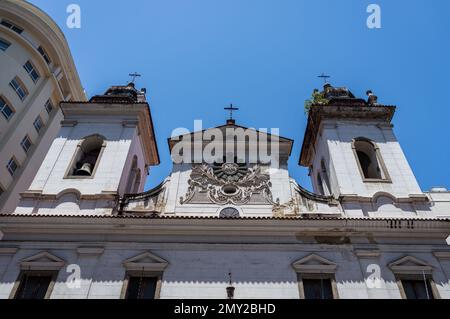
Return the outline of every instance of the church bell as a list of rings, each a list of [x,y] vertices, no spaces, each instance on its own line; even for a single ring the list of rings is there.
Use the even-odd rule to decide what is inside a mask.
[[[92,174],[92,164],[85,162],[80,169],[76,170],[76,175],[81,176],[91,176]]]

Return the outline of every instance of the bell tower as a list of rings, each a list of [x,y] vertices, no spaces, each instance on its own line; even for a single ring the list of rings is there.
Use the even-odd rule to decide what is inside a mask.
[[[29,189],[21,195],[21,200],[15,212],[17,214],[112,214],[119,197],[127,193],[136,193],[143,190],[149,166],[159,164],[159,158],[149,106],[146,100],[144,90],[138,91],[131,82],[125,86],[113,86],[102,95],[95,96],[88,102],[64,102],[60,105],[64,115],[61,129],[51,146]]]
[[[367,92],[368,100],[357,98],[345,87],[334,87],[326,82],[322,92],[315,90],[312,99],[309,104],[308,121],[301,153],[300,165],[308,167],[315,192],[325,195],[332,195],[337,198],[366,200],[370,200],[380,194],[387,194],[397,200],[408,201],[423,200],[425,196],[422,192],[410,167],[398,141],[394,134],[391,121],[394,115],[396,107],[378,104],[377,98],[371,91]]]

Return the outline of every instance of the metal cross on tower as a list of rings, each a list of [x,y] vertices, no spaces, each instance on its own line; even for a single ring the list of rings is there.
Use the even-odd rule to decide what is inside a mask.
[[[134,83],[137,77],[141,77],[141,74],[140,74],[136,72],[132,73],[130,73],[129,76],[132,77],[131,83]]]
[[[236,111],[240,109],[238,108],[233,106],[233,104],[229,104],[231,105],[229,107],[225,107],[224,110],[226,110],[230,112],[230,120],[234,119],[233,118],[233,111]]]
[[[317,77],[324,79],[322,80],[324,80],[324,84],[327,84],[328,82],[328,78],[332,77],[328,75],[325,75],[323,72],[322,74]]]

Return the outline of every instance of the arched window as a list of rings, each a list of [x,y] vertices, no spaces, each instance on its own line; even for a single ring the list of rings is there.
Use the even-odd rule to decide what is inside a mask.
[[[70,177],[92,177],[94,174],[98,165],[103,148],[106,146],[105,138],[99,135],[92,135],[85,138],[78,144],[76,152],[71,164],[69,171],[67,175]]]
[[[324,195],[331,195],[331,190],[329,178],[328,172],[326,166],[324,159],[322,159],[321,162],[321,172],[323,179],[323,183]]]
[[[353,148],[361,174],[363,175],[364,179],[374,179],[379,180],[388,179],[387,172],[382,161],[381,155],[377,146],[371,141],[367,139],[363,138],[356,138],[353,142]]]

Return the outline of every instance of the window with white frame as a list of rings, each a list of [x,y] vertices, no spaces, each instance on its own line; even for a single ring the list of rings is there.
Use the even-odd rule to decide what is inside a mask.
[[[7,41],[1,38],[0,39],[0,50],[2,51],[6,51],[9,47],[12,44]]]
[[[22,101],[27,97],[28,93],[28,92],[23,84],[18,77],[16,77],[10,81],[10,86],[16,93]]]
[[[45,104],[45,108],[48,114],[50,114],[54,108],[52,103],[49,99]]]
[[[335,276],[337,265],[329,260],[315,254],[312,254],[294,262],[292,266],[297,274],[299,291],[299,295],[301,299],[337,299],[339,298]]]
[[[8,120],[13,116],[15,112],[1,96],[0,99],[0,110],[4,117]]]
[[[60,258],[45,251],[24,259],[20,263],[20,267],[21,271],[16,281],[10,294],[10,299],[50,299],[59,271],[66,263]]]
[[[424,261],[412,256],[407,255],[389,264],[388,266],[394,274],[396,279],[400,294],[403,299],[439,299],[440,297],[436,284],[433,278],[433,266]]]
[[[26,153],[28,153],[29,149],[31,148],[32,144],[31,140],[27,134],[22,140],[20,144],[25,152]]]
[[[159,299],[163,273],[168,264],[167,261],[149,252],[144,253],[139,255],[126,260],[125,260],[123,264],[126,269],[126,273],[123,284],[121,295],[121,299]]]
[[[12,157],[8,162],[6,166],[7,169],[11,175],[15,175],[14,174],[18,167],[18,164],[14,157]]]
[[[33,123],[33,125],[38,133],[40,132],[43,127],[43,123],[42,120],[40,116],[37,116],[37,117]]]
[[[40,76],[38,72],[34,66],[31,61],[27,61],[23,66],[25,70],[26,70],[30,77],[33,81],[35,83],[39,80]]]
[[[10,29],[19,34],[21,34],[23,31],[24,30],[20,27],[14,24],[13,23],[3,19],[0,24]]]

